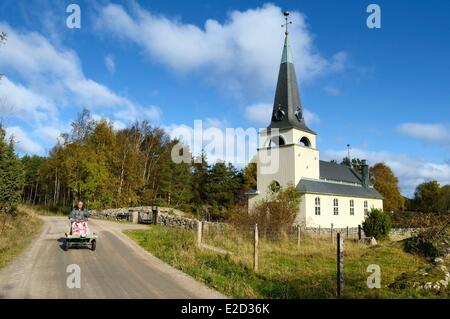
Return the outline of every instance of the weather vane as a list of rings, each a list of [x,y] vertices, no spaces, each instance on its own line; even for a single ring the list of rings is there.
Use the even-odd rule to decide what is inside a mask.
[[[293,21],[288,21],[288,17],[290,13],[288,11],[284,11],[285,21],[286,21],[285,24],[282,25],[282,27],[285,27],[285,34],[287,37],[288,33],[288,25],[293,23],[291,22]]]

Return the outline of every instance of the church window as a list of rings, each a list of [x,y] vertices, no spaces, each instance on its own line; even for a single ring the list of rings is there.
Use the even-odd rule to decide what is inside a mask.
[[[339,213],[339,202],[337,198],[336,197],[333,201],[333,209],[334,215],[338,215]]]
[[[276,137],[272,137],[270,141],[269,147],[275,147],[285,145],[285,140],[280,136],[274,136]]]
[[[302,137],[299,142],[299,144],[306,147],[310,147],[311,145],[311,144],[310,140],[306,137]]]
[[[317,197],[315,199],[315,215],[320,215],[321,209],[320,203],[320,199],[321,198]]]
[[[354,200],[352,200],[354,199],[350,200],[350,215],[353,216],[354,214]]]
[[[364,215],[367,216],[368,216],[368,201],[364,201]]]

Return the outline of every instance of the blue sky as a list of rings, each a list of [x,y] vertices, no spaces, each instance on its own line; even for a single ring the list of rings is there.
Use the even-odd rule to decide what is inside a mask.
[[[3,0],[0,4],[0,29],[9,33],[8,43],[0,48],[0,71],[6,75],[0,83],[0,110],[9,134],[14,136],[20,153],[45,155],[60,133],[70,129],[69,123],[85,105],[96,116],[109,118],[118,129],[137,119],[146,119],[169,130],[185,125],[193,127],[194,120],[203,120],[206,126],[229,127],[265,127],[269,122],[283,40],[282,11],[288,9],[293,13],[290,35],[303,104],[307,111],[307,122],[318,134],[318,144],[322,159],[341,159],[346,153],[346,144],[351,143],[353,156],[368,158],[371,163],[385,161],[398,175],[403,192],[410,196],[417,183],[436,178],[441,184],[450,183],[450,28],[449,1],[278,1],[270,2],[248,1],[189,1],[121,1],[23,1]],[[81,29],[67,29],[66,24],[66,6],[75,2],[81,7]],[[372,2],[381,6],[381,29],[368,29],[366,8]]]

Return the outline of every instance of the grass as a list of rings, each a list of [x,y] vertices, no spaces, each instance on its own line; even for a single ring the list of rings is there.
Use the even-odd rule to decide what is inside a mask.
[[[195,247],[196,232],[192,231],[152,225],[149,230],[127,231],[127,235],[152,254],[176,268],[190,275],[196,279],[230,297],[239,298],[335,298],[336,276],[336,249],[329,239],[321,239],[303,238],[299,249],[292,237],[282,240],[270,240],[260,239],[259,254],[259,272],[254,272],[252,268],[253,256],[252,242],[237,233],[225,233],[205,236],[207,244],[222,248],[230,252],[225,256],[212,251]],[[385,242],[371,247],[348,240],[344,245],[344,269],[345,283],[343,293],[343,298],[433,298],[440,297],[429,292],[412,290],[393,290],[387,286],[403,273],[416,270],[420,266],[429,266],[427,260],[404,252],[400,242]],[[371,263],[381,266],[381,289],[369,289],[366,284],[369,274],[366,270]]]
[[[39,219],[34,211],[25,207],[20,207],[14,216],[9,216],[0,213],[0,232],[3,227],[3,232],[1,233],[0,248],[0,269],[4,267],[23,251],[24,248],[30,243],[32,239],[39,231],[42,225],[42,221]]]

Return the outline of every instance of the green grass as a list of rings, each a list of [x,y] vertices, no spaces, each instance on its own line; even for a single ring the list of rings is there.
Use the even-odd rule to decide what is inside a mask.
[[[127,231],[127,235],[152,254],[176,268],[230,297],[239,298],[335,298],[336,276],[336,247],[327,239],[318,239],[304,238],[299,249],[293,239],[279,240],[273,241],[260,239],[259,271],[255,273],[252,269],[252,242],[236,233],[229,233],[206,237],[206,243],[228,250],[231,254],[221,255],[206,249],[196,248],[196,232],[160,226],[151,226],[149,230]],[[344,266],[345,284],[343,294],[343,298],[434,298],[439,297],[429,292],[418,292],[414,290],[392,290],[387,286],[404,272],[414,271],[420,266],[429,265],[426,260],[404,252],[400,242],[384,242],[377,246],[371,247],[351,241],[344,241]],[[378,289],[368,289],[366,283],[369,274],[366,270],[369,264],[378,264],[381,268],[382,287]]]
[[[33,210],[25,207],[19,207],[18,212],[13,216],[8,216],[4,214],[0,214],[0,233],[4,229],[0,236],[0,269],[4,267],[23,251],[24,248],[30,243],[32,239],[39,231],[42,225],[42,221],[38,218]]]

